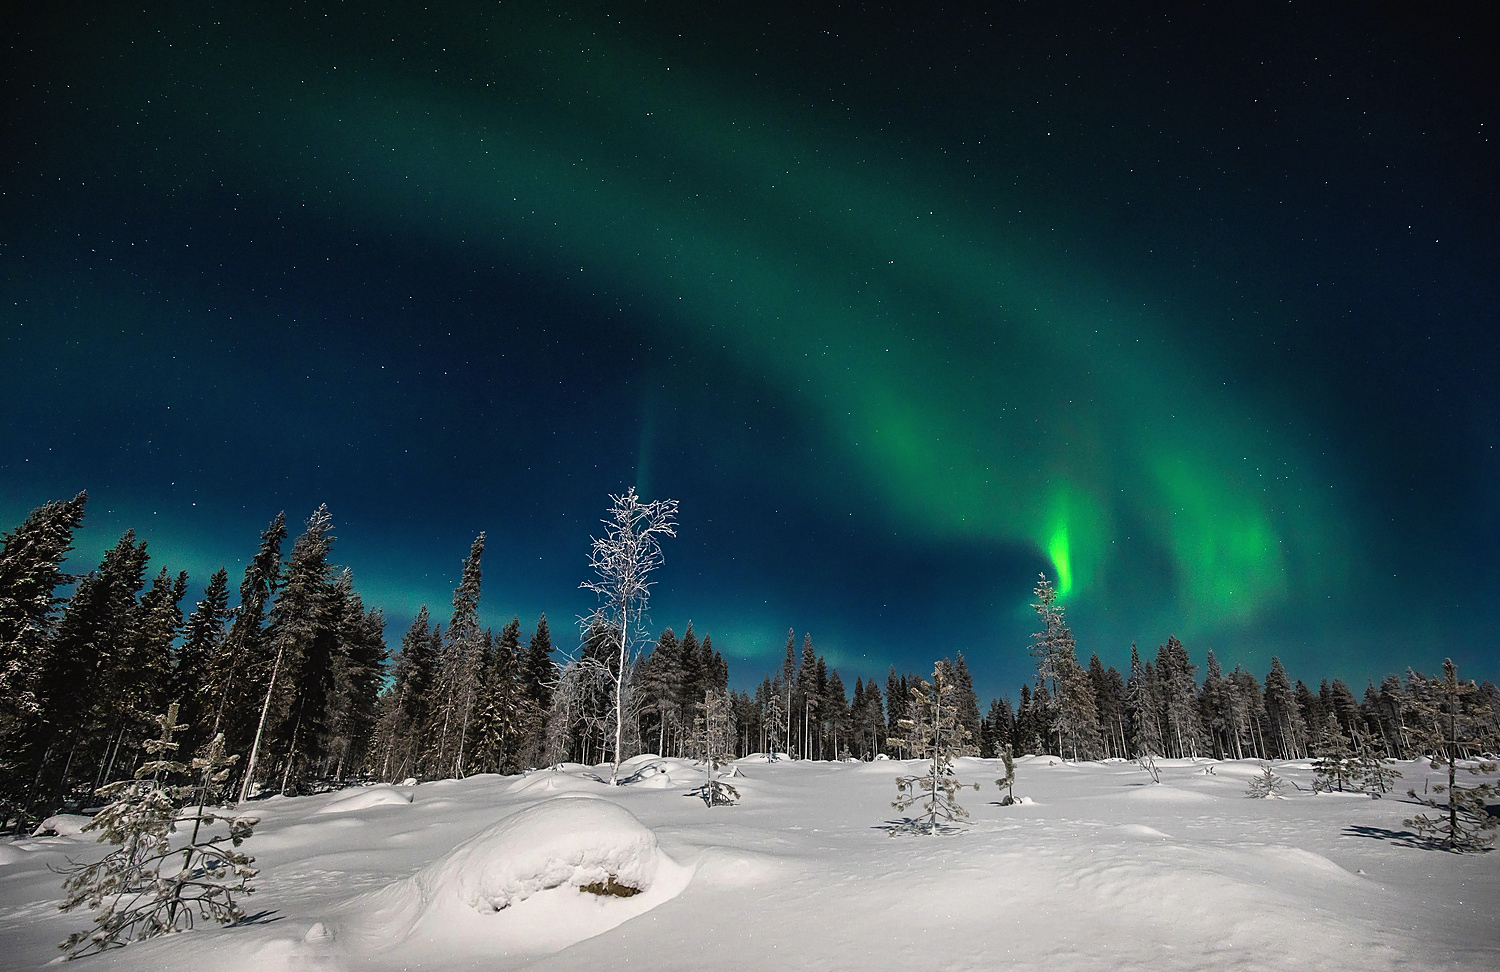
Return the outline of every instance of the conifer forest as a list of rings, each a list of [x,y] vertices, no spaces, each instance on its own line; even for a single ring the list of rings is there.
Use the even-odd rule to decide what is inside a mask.
[[[5,535],[0,558],[0,800],[8,830],[25,831],[50,814],[93,806],[97,790],[130,777],[145,759],[161,713],[177,705],[181,752],[193,753],[221,734],[226,750],[241,757],[222,789],[227,796],[309,793],[364,782],[415,782],[526,770],[569,762],[594,764],[638,756],[702,757],[707,711],[726,759],[767,752],[810,760],[908,758],[909,721],[928,672],[842,673],[829,666],[809,635],[788,631],[781,665],[747,689],[732,689],[728,664],[708,633],[665,626],[620,648],[620,628],[597,615],[581,628],[513,618],[497,631],[480,623],[485,536],[478,535],[464,560],[452,604],[425,606],[406,632],[388,633],[380,612],[365,605],[351,572],[338,566],[333,517],[321,506],[299,525],[278,514],[269,522],[241,578],[215,571],[196,603],[184,603],[190,577],[151,560],[147,540],[128,532],[88,571],[69,575],[62,567],[86,515],[86,493],[40,506]],[[1009,696],[980,701],[962,652],[934,659],[936,679],[951,690],[961,756],[1051,753],[1076,762],[1145,757],[1328,761],[1328,786],[1347,787],[1347,767],[1437,754],[1457,761],[1492,751],[1500,729],[1500,689],[1447,674],[1393,673],[1360,689],[1310,673],[1288,673],[1273,656],[1263,672],[1224,669],[1211,650],[1199,659],[1170,634],[1153,652],[1132,645],[1128,671],[1105,666],[1095,652],[1082,661],[1052,583],[1043,576],[1034,590],[1036,679]]]

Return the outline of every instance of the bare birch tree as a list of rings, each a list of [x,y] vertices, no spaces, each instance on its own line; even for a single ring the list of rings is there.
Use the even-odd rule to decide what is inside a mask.
[[[595,592],[602,601],[592,614],[580,620],[585,632],[598,626],[610,632],[618,650],[614,666],[615,735],[611,784],[617,784],[622,751],[626,699],[623,685],[631,669],[633,641],[642,638],[641,627],[653,582],[649,574],[663,562],[659,537],[676,535],[677,500],[641,501],[632,486],[625,494],[612,495],[608,518],[603,519],[604,537],[592,538],[590,565],[596,576],[579,587]]]

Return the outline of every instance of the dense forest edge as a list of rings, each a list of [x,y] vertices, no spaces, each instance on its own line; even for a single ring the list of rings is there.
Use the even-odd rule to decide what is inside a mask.
[[[789,632],[781,665],[750,691],[730,691],[729,667],[707,633],[663,628],[648,643],[622,636],[642,604],[595,615],[558,651],[545,615],[527,632],[516,617],[496,633],[479,619],[484,534],[474,540],[450,608],[437,617],[425,606],[392,652],[381,613],[364,605],[351,572],[333,564],[332,516],[321,506],[292,541],[284,514],[269,523],[232,599],[227,571],[213,573],[200,600],[185,611],[188,574],[151,566],[146,543],[128,530],[91,571],[72,577],[61,569],[84,517],[87,495],[46,503],[4,536],[0,554],[0,817],[9,831],[24,831],[52,813],[92,808],[102,787],[133,775],[161,728],[157,716],[176,704],[180,752],[197,752],[222,735],[223,749],[241,756],[221,784],[225,802],[273,792],[291,795],[362,782],[420,781],[523,770],[569,762],[599,764],[643,753],[688,757],[774,753],[809,759],[902,758],[912,703],[926,676],[889,670],[883,678],[857,676],[851,689],[805,636]],[[1079,658],[1053,585],[1044,576],[1035,588],[1034,682],[981,708],[964,655],[937,661],[931,679],[950,685],[967,756],[1051,753],[1072,760],[1178,757],[1302,759],[1343,752],[1380,760],[1430,756],[1432,738],[1446,739],[1458,757],[1477,756],[1500,734],[1500,688],[1409,671],[1367,685],[1360,697],[1341,680],[1295,681],[1273,657],[1263,679],[1238,666],[1226,674],[1211,651],[1200,669],[1174,636],[1147,658],[1133,646],[1128,673]]]

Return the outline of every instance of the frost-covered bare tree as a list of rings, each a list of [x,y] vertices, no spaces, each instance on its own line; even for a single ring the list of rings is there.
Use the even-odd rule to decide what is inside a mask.
[[[652,585],[651,573],[664,562],[659,541],[664,536],[676,536],[677,500],[641,501],[632,486],[625,494],[612,495],[608,516],[601,521],[605,528],[603,537],[592,538],[589,566],[596,575],[579,586],[598,595],[601,601],[593,613],[580,620],[585,631],[600,627],[612,633],[618,651],[613,663],[615,726],[611,784],[618,784],[626,713],[624,683],[630,672],[634,641],[642,639],[642,625]]]

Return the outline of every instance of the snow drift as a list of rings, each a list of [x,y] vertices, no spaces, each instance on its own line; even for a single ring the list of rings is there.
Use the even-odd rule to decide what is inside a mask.
[[[433,900],[448,895],[479,911],[499,911],[543,891],[561,887],[621,889],[616,896],[627,897],[649,889],[655,879],[660,857],[656,836],[625,808],[606,800],[574,796],[549,800],[515,813],[458,846],[444,858],[425,869],[418,879]]]
[[[350,925],[354,935],[395,955],[440,940],[446,948],[471,955],[534,954],[555,951],[608,930],[669,900],[685,887],[692,874],[661,852],[655,833],[619,804],[598,796],[574,793],[548,799],[520,810],[477,833],[411,876],[352,903]]]

